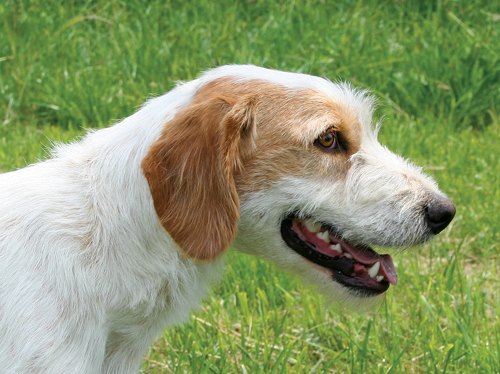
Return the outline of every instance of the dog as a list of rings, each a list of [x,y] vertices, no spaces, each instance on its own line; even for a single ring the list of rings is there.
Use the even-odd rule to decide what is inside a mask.
[[[272,70],[249,65],[217,67],[157,98],[148,101],[139,111],[111,127],[91,132],[78,142],[54,147],[51,159],[0,176],[0,369],[8,373],[136,373],[144,353],[164,328],[184,322],[222,272],[224,253],[230,247],[270,260],[314,285],[330,299],[363,308],[378,301],[398,278],[390,255],[376,253],[371,246],[409,247],[426,241],[447,227],[456,212],[453,204],[422,171],[377,142],[377,126],[371,123],[374,101],[367,92],[314,76]]]

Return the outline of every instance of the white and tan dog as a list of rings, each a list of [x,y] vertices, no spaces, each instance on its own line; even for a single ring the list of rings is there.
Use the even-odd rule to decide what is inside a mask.
[[[129,373],[137,371],[145,351],[164,328],[184,321],[199,304],[211,283],[220,276],[223,254],[229,246],[264,257],[316,285],[333,300],[351,300],[361,307],[377,300],[397,278],[390,255],[377,255],[369,246],[410,246],[425,241],[446,227],[453,217],[455,208],[428,176],[378,143],[372,120],[372,100],[363,92],[313,76],[270,70],[253,66],[223,66],[150,101],[136,113],[112,127],[90,133],[80,142],[56,148],[51,159],[0,176],[0,372],[5,373]]]

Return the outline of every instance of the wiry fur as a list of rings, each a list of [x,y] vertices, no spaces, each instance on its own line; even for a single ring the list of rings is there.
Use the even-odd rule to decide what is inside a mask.
[[[441,194],[434,183],[417,169],[379,144],[371,122],[372,99],[344,84],[335,84],[320,78],[247,66],[227,66],[212,70],[147,103],[141,110],[112,127],[90,133],[80,142],[58,147],[50,160],[0,176],[0,371],[8,373],[135,373],[143,354],[162,329],[185,320],[198,305],[210,284],[219,277],[222,258],[220,254],[234,238],[234,247],[267,258],[312,282],[335,300],[350,299],[362,306],[375,299],[358,298],[331,279],[330,274],[287,248],[279,234],[280,219],[292,211],[336,226],[348,240],[377,245],[408,246],[430,238],[423,216],[423,208],[432,196]],[[344,156],[324,155],[311,145],[315,137],[332,124],[346,135],[352,145]]]

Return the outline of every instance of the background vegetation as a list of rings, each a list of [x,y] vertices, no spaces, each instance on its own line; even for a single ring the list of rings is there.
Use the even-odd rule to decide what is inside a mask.
[[[313,290],[267,263],[231,251],[224,280],[187,324],[166,332],[145,359],[144,372],[230,372],[253,373],[287,372],[420,373],[500,373],[500,350],[498,262],[499,190],[499,141],[498,106],[500,99],[500,7],[498,2],[482,0],[404,1],[204,1],[79,1],[3,0],[0,4],[0,170],[16,169],[45,156],[52,140],[67,141],[82,133],[84,128],[106,126],[132,113],[146,98],[170,90],[178,80],[190,80],[206,68],[229,63],[250,63],[352,81],[355,85],[371,89],[379,99],[378,116],[384,118],[381,140],[431,173],[457,205],[457,215],[451,226],[430,244],[394,255],[399,273],[399,285],[390,289],[385,304],[366,316],[332,308]]]

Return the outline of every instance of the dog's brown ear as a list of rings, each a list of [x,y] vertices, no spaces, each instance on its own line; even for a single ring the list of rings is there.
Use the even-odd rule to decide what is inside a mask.
[[[177,114],[164,128],[162,135],[152,146],[142,163],[142,167],[150,188],[155,209],[163,226],[187,256],[199,260],[209,260],[215,258],[229,246],[235,236],[239,219],[239,199],[235,184],[235,174],[241,170],[243,159],[250,153],[254,143],[254,101],[252,97],[237,98],[214,96],[198,99]]]

